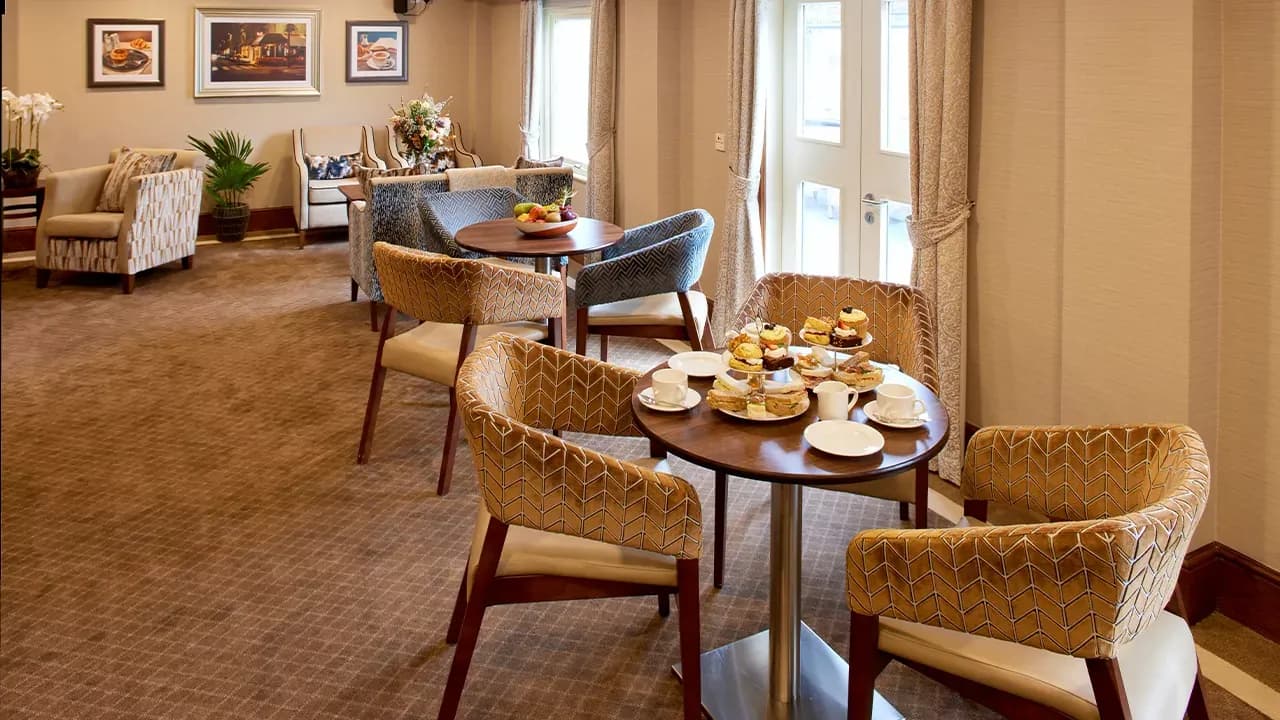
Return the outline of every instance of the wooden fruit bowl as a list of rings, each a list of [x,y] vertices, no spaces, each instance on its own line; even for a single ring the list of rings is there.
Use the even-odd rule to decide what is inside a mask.
[[[540,223],[515,221],[516,228],[525,235],[534,238],[548,238],[559,237],[567,234],[577,226],[577,219],[555,223]]]

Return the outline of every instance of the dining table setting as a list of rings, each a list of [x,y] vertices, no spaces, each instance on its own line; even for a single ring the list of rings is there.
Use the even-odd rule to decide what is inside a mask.
[[[927,474],[929,460],[940,452],[950,431],[947,413],[935,392],[891,363],[874,361],[874,343],[864,311],[850,308],[817,308],[797,332],[761,317],[727,333],[722,350],[678,353],[646,373],[637,383],[631,402],[637,425],[655,448],[716,472],[771,484],[769,628],[702,654],[702,704],[711,718],[846,718],[849,664],[802,620],[802,510],[804,489],[848,485],[912,471]],[[888,719],[903,717],[877,693],[873,717]]]

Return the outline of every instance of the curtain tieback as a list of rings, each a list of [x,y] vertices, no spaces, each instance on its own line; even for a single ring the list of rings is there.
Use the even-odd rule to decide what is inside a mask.
[[[932,247],[951,236],[962,227],[970,216],[974,204],[971,200],[961,204],[948,207],[934,215],[921,218],[918,213],[914,213],[906,220],[912,247],[917,250]]]
[[[532,127],[521,124],[519,130],[523,138],[527,143],[533,139],[538,137],[537,129]]]
[[[587,143],[588,161],[592,160],[614,140],[614,132],[611,128],[609,131],[589,138]]]
[[[730,169],[730,180],[731,184],[730,191],[736,197],[748,197],[757,187],[759,183],[759,175],[747,176],[742,176]]]

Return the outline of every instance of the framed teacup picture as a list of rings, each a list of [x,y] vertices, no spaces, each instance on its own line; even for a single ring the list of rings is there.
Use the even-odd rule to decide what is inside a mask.
[[[88,19],[87,24],[87,85],[92,88],[105,87],[132,87],[143,86],[164,87],[164,20],[124,19]]]
[[[277,9],[201,9],[195,9],[195,97],[320,95],[320,12],[316,10]]]
[[[346,78],[348,82],[407,82],[408,42],[408,24],[403,21],[347,21],[346,26]]]

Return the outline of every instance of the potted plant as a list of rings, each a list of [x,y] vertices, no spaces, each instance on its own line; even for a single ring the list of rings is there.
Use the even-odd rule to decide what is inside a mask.
[[[205,191],[214,201],[213,216],[215,220],[217,240],[224,242],[236,242],[243,239],[249,222],[250,210],[243,197],[270,168],[268,162],[249,163],[248,159],[253,149],[251,141],[232,131],[223,130],[212,132],[208,141],[188,136],[190,145],[204,154],[210,162],[205,171]]]
[[[421,173],[431,172],[430,165],[435,155],[445,149],[445,144],[450,132],[451,119],[442,112],[449,100],[437,102],[427,93],[421,98],[412,100],[393,110],[394,115],[388,120],[404,154]]]
[[[52,113],[63,108],[62,104],[46,93],[34,93],[18,96],[7,88],[3,88],[2,97],[5,118],[7,122],[6,146],[0,156],[0,168],[5,188],[30,188],[36,186],[42,166],[39,147],[40,128]]]

